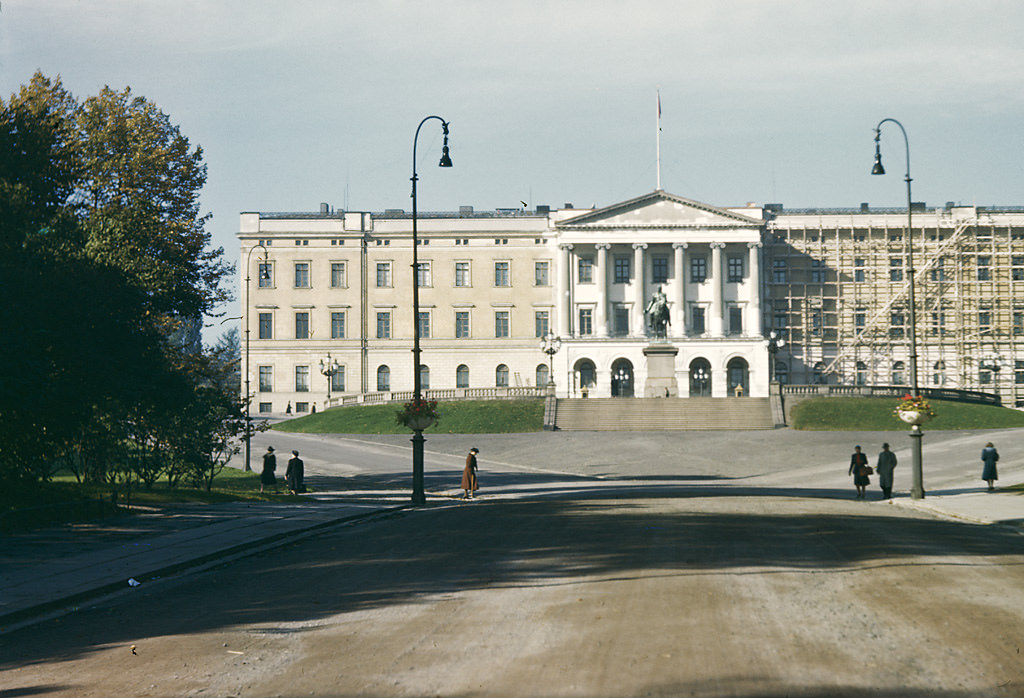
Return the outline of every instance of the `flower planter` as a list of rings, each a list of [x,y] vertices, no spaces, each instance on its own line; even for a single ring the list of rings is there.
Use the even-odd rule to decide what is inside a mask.
[[[419,415],[415,416],[411,416],[406,419],[405,423],[408,428],[415,430],[422,430],[430,427],[435,421],[433,415]]]
[[[912,425],[920,425],[928,421],[931,417],[928,413],[914,410],[898,410],[897,413],[900,419],[905,422]]]

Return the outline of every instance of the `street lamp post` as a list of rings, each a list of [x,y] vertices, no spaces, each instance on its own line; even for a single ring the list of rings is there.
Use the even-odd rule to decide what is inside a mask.
[[[449,123],[439,116],[431,115],[423,119],[417,127],[414,139],[412,165],[412,249],[413,305],[413,332],[414,340],[413,349],[414,387],[413,404],[418,406],[421,401],[421,362],[419,312],[419,280],[417,221],[417,181],[416,156],[419,131],[427,121],[435,119],[441,122],[444,138],[441,158],[439,162],[439,167],[452,167],[448,145]],[[424,439],[422,432],[425,427],[413,428],[413,483],[412,502],[416,505],[425,504],[423,449]]]
[[[251,401],[250,378],[250,314],[251,308],[249,302],[251,259],[252,252],[258,248],[263,249],[263,259],[259,274],[261,279],[269,279],[268,258],[268,250],[261,242],[250,248],[247,256],[245,286],[246,290],[244,315],[245,319],[245,370],[244,377],[245,393],[244,397],[245,415],[244,456],[245,471],[251,471],[251,422],[250,407]]]
[[[320,359],[320,370],[327,380],[327,402],[325,408],[330,406],[332,382],[333,382],[333,376],[337,374],[341,371],[341,367],[338,363],[336,359],[332,359],[330,352],[328,352],[326,360]]]
[[[884,175],[885,171],[882,165],[880,151],[880,139],[881,127],[885,122],[890,122],[898,126],[904,138],[906,154],[906,172],[905,179],[907,190],[907,263],[909,278],[909,318],[910,364],[912,393],[915,397],[919,395],[916,318],[915,276],[913,249],[912,206],[909,142],[905,129],[899,121],[887,117],[879,122],[875,130],[875,139],[876,151],[872,175]],[[911,430],[913,466],[913,480],[911,494],[913,499],[922,499],[925,495],[923,484],[922,432],[919,425],[914,424]]]
[[[785,340],[780,334],[773,330],[769,334],[767,347],[769,354],[770,363],[769,370],[769,374],[770,382],[774,383],[776,380],[776,357],[779,350],[785,346]]]
[[[549,358],[549,378],[547,386],[547,390],[550,395],[554,395],[555,391],[555,385],[553,367],[553,357],[559,350],[562,342],[560,337],[555,336],[553,332],[549,331],[540,341],[540,348]]]
[[[701,398],[705,395],[706,386],[709,375],[705,369],[702,366],[697,368],[694,377],[699,387]]]

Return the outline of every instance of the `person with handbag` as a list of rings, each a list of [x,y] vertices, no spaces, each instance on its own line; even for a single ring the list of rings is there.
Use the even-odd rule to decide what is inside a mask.
[[[478,488],[477,471],[477,460],[476,455],[480,450],[474,447],[470,449],[466,459],[466,463],[463,472],[461,486],[464,491],[464,499],[473,499],[474,493]]]
[[[851,456],[851,460],[848,474],[854,475],[854,482],[857,492],[856,499],[864,499],[866,496],[866,486],[870,484],[869,475],[873,472],[868,463],[867,456],[861,450],[861,446],[857,445],[854,452]]]
[[[982,477],[988,484],[988,491],[994,491],[994,481],[998,479],[997,468],[996,464],[999,459],[999,455],[992,442],[987,442],[981,454],[981,459],[984,463]]]

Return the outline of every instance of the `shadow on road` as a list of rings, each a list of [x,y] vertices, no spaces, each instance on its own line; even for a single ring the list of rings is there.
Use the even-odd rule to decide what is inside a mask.
[[[371,523],[337,528],[287,546],[226,564],[206,573],[162,584],[143,585],[117,603],[90,608],[7,635],[7,648],[0,669],[75,657],[142,637],[227,631],[257,623],[263,632],[302,633],[319,621],[343,614],[401,604],[429,604],[454,593],[498,587],[540,587],[582,583],[595,584],[644,576],[681,577],[696,575],[738,575],[773,573],[830,574],[866,567],[927,566],[931,568],[1024,565],[1024,539],[1014,531],[913,517],[903,511],[859,503],[778,498],[752,506],[732,497],[684,501],[685,487],[647,487],[640,491],[631,489],[569,497],[435,504],[382,517]],[[800,695],[781,689],[759,695]]]

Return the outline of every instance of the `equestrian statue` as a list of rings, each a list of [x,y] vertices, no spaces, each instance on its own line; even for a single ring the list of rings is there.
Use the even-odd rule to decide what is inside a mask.
[[[649,316],[649,327],[655,338],[667,338],[667,327],[670,322],[668,301],[660,285],[651,298],[645,309],[645,313]]]

